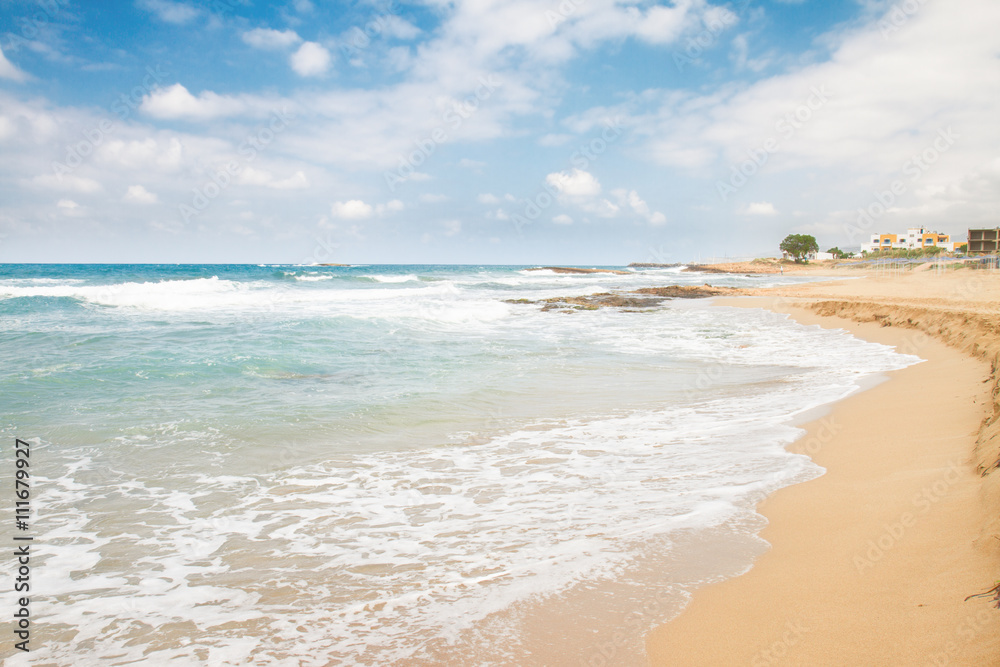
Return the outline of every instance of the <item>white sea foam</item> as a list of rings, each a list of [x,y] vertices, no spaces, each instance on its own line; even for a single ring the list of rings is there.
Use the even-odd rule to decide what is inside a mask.
[[[0,280],[0,287],[5,286],[44,285],[52,285],[75,284],[85,282],[83,279],[59,278],[9,278]]]
[[[305,275],[295,275],[296,280],[304,281],[308,282],[313,281],[317,281],[330,280],[335,278],[336,276],[329,274],[309,274]]]
[[[363,277],[372,279],[380,283],[402,283],[419,281],[419,277],[415,274],[395,275],[385,275],[373,274],[371,275],[364,275]]]
[[[745,284],[752,279],[658,271],[584,275],[478,270],[389,276],[333,281],[320,271],[285,272],[297,280],[198,278],[96,285],[74,281],[0,283],[0,298],[54,296],[75,298],[88,308],[76,324],[73,310],[53,309],[55,323],[84,331],[72,357],[40,356],[16,380],[50,390],[52,377],[71,388],[74,377],[105,370],[106,343],[89,350],[95,311],[136,350],[135,324],[171,334],[171,360],[124,367],[113,392],[162,395],[174,414],[117,430],[98,446],[55,443],[44,451],[45,517],[36,526],[45,549],[37,621],[44,638],[34,659],[60,665],[146,664],[292,665],[433,663],[440,650],[520,602],[609,578],[626,582],[636,561],[668,555],[678,535],[715,528],[731,536],[751,536],[761,525],[753,507],[767,492],[821,472],[807,459],[782,448],[800,433],[788,420],[855,390],[860,377],[917,361],[847,335],[797,324],[773,313],[679,301],[642,315],[609,309],[564,314],[502,299],[540,299],[655,284]],[[324,429],[323,454],[306,459],[296,441],[300,420],[327,421],[321,406],[337,402],[372,416],[378,439],[362,448],[335,426]],[[495,392],[498,405],[540,404],[529,419],[490,412],[474,423],[410,400],[424,386],[441,392],[440,402]],[[338,355],[381,353],[403,350],[358,374],[373,387],[369,403],[353,404],[361,383],[339,383]],[[446,422],[436,447],[384,427],[389,410],[398,411],[397,423]],[[495,664],[519,663],[499,632],[474,635]],[[238,336],[226,344],[210,326],[235,322],[266,324],[269,337]],[[259,386],[289,421],[274,421],[247,396]],[[85,399],[103,388],[77,381],[80,414],[95,414]],[[209,379],[194,396],[187,378],[195,367]],[[210,332],[215,349],[184,357],[184,343],[207,349]],[[349,335],[378,338],[371,346],[351,348]],[[271,434],[251,445],[242,439],[247,431]],[[472,391],[448,394],[453,383],[473,386]],[[79,442],[99,437],[84,427]],[[316,398],[299,412],[303,396]],[[492,664],[480,657],[464,664]]]
[[[248,288],[244,284],[214,277],[208,278],[137,283],[129,282],[100,285],[83,285],[67,281],[45,286],[0,286],[0,297],[8,298],[41,296],[48,297],[69,297],[100,305],[135,307],[164,310],[182,310],[201,307],[209,308],[218,305],[218,295],[246,292]]]
[[[627,576],[631,560],[670,547],[672,535],[715,527],[748,534],[761,527],[752,507],[770,491],[821,473],[808,459],[783,450],[801,431],[787,423],[793,416],[852,392],[860,375],[903,367],[915,360],[840,333],[797,325],[776,314],[738,309],[685,307],[637,317],[611,311],[581,314],[574,340],[655,360],[663,357],[744,368],[784,368],[779,377],[718,393],[700,392],[652,409],[581,415],[561,421],[545,420],[492,432],[482,443],[354,454],[313,465],[281,464],[296,459],[295,445],[276,442],[267,457],[276,467],[255,474],[233,475],[224,464],[199,471],[124,468],[92,448],[66,452],[61,474],[38,481],[47,488],[45,533],[38,537],[52,555],[45,563],[46,598],[40,607],[38,624],[74,629],[48,636],[35,657],[60,664],[97,665],[112,660],[218,664],[392,664],[431,659],[434,648],[517,601],[561,591],[579,582]],[[531,308],[504,320],[503,328],[529,340],[552,330],[555,316]]]

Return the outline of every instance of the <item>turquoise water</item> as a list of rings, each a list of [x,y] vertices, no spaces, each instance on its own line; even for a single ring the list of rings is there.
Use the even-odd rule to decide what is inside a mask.
[[[680,601],[689,588],[750,564],[751,552],[706,574],[679,580],[669,570],[699,534],[746,551],[761,523],[752,507],[770,490],[820,474],[809,460],[783,451],[800,430],[790,424],[799,414],[852,392],[863,377],[913,363],[914,359],[840,333],[804,327],[765,311],[711,307],[705,302],[670,302],[638,313],[618,310],[542,312],[538,305],[506,303],[672,284],[759,286],[796,282],[792,277],[705,276],[672,269],[567,276],[519,267],[439,266],[178,266],[0,265],[0,385],[3,443],[20,436],[36,442],[37,629],[44,642],[34,657],[65,665],[103,664],[113,656],[142,663],[275,664],[544,664],[543,655],[572,655],[584,665],[594,649],[577,639],[547,639],[545,648],[525,640],[526,609],[612,581],[627,588],[609,614],[625,613],[655,576]],[[676,611],[665,606],[649,625]]]

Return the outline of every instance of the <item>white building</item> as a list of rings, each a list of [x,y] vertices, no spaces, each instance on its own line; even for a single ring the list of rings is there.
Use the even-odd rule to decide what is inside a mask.
[[[906,234],[872,234],[869,242],[861,246],[862,252],[876,252],[880,250],[908,250],[933,247],[938,247],[950,252],[954,250],[956,244],[950,240],[950,236],[936,232],[931,232],[921,227],[916,228],[908,228]]]
[[[831,260],[836,258],[832,253],[824,252],[810,252],[805,255],[804,259],[811,261]],[[795,259],[788,252],[782,251],[782,258],[786,260]]]

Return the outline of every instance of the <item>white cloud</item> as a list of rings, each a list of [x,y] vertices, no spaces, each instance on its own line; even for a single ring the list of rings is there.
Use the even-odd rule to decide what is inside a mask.
[[[246,103],[240,99],[219,95],[211,91],[204,91],[197,97],[193,96],[182,84],[178,83],[166,88],[157,88],[143,98],[140,108],[142,112],[161,119],[181,119],[204,120],[241,114],[247,109]]]
[[[378,215],[382,215],[386,213],[395,213],[404,210],[405,206],[403,202],[397,199],[395,199],[383,204],[378,204],[375,208],[375,213]]]
[[[554,147],[563,145],[572,139],[573,135],[568,134],[550,133],[541,136],[538,140],[539,145],[547,147]]]
[[[612,192],[617,198],[620,206],[628,209],[647,220],[651,225],[661,225],[666,223],[666,218],[662,213],[652,211],[646,202],[638,194],[635,190],[617,189]]]
[[[701,96],[679,95],[663,90],[660,108],[637,123],[641,134],[649,136],[650,157],[664,165],[707,168],[720,158],[730,165],[747,158],[747,150],[760,150],[769,138],[779,146],[771,155],[766,170],[809,167],[857,169],[860,173],[894,172],[941,128],[952,124],[978,139],[963,146],[981,164],[990,151],[984,149],[996,136],[995,101],[1000,98],[1000,61],[996,57],[995,24],[1000,21],[1000,5],[988,0],[962,0],[959,5],[926,3],[897,31],[884,35],[877,22],[827,36],[834,50],[826,62],[804,65],[746,86],[722,88]]]
[[[650,8],[644,17],[638,21],[634,29],[637,36],[644,41],[655,44],[666,44],[674,41],[679,37],[685,26],[691,23],[692,17],[689,9],[692,3],[685,3],[681,2],[672,7],[667,7],[656,5]]]
[[[31,183],[42,188],[47,189],[61,191],[69,191],[87,194],[97,192],[103,189],[100,183],[92,179],[71,174],[43,174],[32,179]]]
[[[499,198],[494,195],[490,193],[485,193],[477,195],[477,202],[484,204],[491,205],[499,203]]]
[[[366,219],[372,216],[374,212],[373,207],[361,200],[350,200],[346,202],[335,202],[332,206],[332,215],[337,218],[352,220]]]
[[[86,208],[74,201],[69,199],[62,199],[57,202],[56,207],[61,215],[68,218],[80,218],[87,217],[88,212]]]
[[[130,185],[123,199],[125,201],[144,204],[152,204],[159,202],[157,195],[148,191],[143,185]]]
[[[176,137],[155,139],[151,138],[127,141],[115,139],[105,141],[97,150],[97,158],[101,164],[132,170],[155,170],[169,173],[176,172],[182,164],[184,152],[182,142]]]
[[[463,168],[472,169],[479,169],[486,166],[486,162],[478,161],[466,158],[462,158],[459,162],[459,166]]]
[[[570,59],[580,48],[591,48],[605,41],[618,41],[634,37],[646,42],[661,45],[677,40],[686,28],[699,26],[703,17],[717,15],[718,11],[702,0],[684,0],[670,7],[655,5],[643,11],[635,2],[616,2],[604,0],[555,4],[543,8],[534,0],[509,0],[505,2],[478,2],[456,3],[456,10],[442,30],[448,39],[476,45],[472,53],[484,59],[509,49],[520,48],[536,63],[562,62]],[[443,50],[438,66],[445,67]]]
[[[267,170],[246,166],[241,169],[235,181],[241,185],[264,187],[281,190],[302,189],[308,188],[311,184],[303,171],[298,171],[286,179],[276,180],[273,174]]]
[[[449,197],[442,194],[426,193],[418,196],[418,201],[429,204],[440,203],[448,201]]]
[[[8,60],[4,54],[2,48],[0,48],[0,79],[7,79],[19,82],[23,81],[28,77],[25,73],[19,69]]]
[[[810,220],[823,220],[824,209],[842,208],[846,221],[855,219],[857,206],[867,206],[873,192],[887,189],[905,161],[932,145],[938,129],[953,125],[959,141],[914,183],[893,211],[911,211],[933,226],[948,218],[954,234],[957,224],[988,223],[984,212],[1000,210],[998,179],[981,182],[970,177],[997,153],[996,100],[1000,98],[996,35],[982,24],[997,24],[996,2],[954,0],[954,4],[924,3],[905,25],[888,36],[857,21],[821,37],[814,50],[781,53],[781,75],[741,77],[734,69],[749,57],[762,57],[760,40],[716,35],[718,57],[687,89],[633,90],[627,81],[605,109],[579,110],[580,100],[599,99],[604,91],[587,88],[576,63],[559,66],[585,49],[595,60],[615,50],[623,39],[660,40],[677,30],[678,18],[633,0],[588,0],[556,27],[532,17],[528,0],[434,1],[437,11],[419,45],[405,47],[413,57],[404,73],[385,76],[384,59],[390,45],[374,41],[366,52],[363,83],[288,93],[289,99],[263,102],[241,93],[238,80],[215,96],[180,75],[146,97],[141,113],[119,123],[64,184],[32,177],[50,172],[51,161],[66,162],[66,153],[99,125],[97,110],[82,104],[71,108],[38,96],[27,102],[24,92],[9,84],[0,92],[0,153],[15,182],[47,190],[24,193],[34,199],[35,218],[20,203],[0,206],[0,215],[32,221],[25,225],[44,226],[60,197],[76,197],[92,213],[101,201],[110,227],[129,184],[141,183],[167,202],[184,201],[193,188],[203,186],[208,170],[235,158],[241,139],[266,124],[266,114],[287,100],[299,116],[273,145],[254,162],[245,179],[261,189],[237,188],[251,206],[275,193],[265,188],[316,185],[293,203],[297,210],[330,206],[328,191],[365,195],[385,171],[409,162],[401,180],[408,181],[391,194],[370,198],[370,218],[389,213],[384,196],[402,196],[416,213],[418,192],[426,185],[415,181],[435,177],[430,185],[461,203],[487,187],[499,189],[472,206],[493,220],[524,207],[508,200],[500,186],[451,180],[449,171],[463,154],[487,160],[492,169],[510,168],[502,158],[515,145],[567,146],[565,150],[534,147],[552,159],[547,183],[562,203],[543,217],[571,216],[577,227],[604,214],[664,225],[667,218],[654,209],[666,205],[662,195],[647,202],[629,189],[623,199],[605,192],[629,180],[643,168],[629,166],[612,180],[610,164],[600,180],[566,162],[578,141],[583,145],[601,133],[600,120],[622,113],[625,132],[610,152],[632,154],[649,149],[649,158],[668,167],[656,176],[694,201],[714,203],[713,214],[723,228],[727,219],[751,213],[749,202],[783,207],[771,217],[746,218],[768,224],[786,215],[786,209],[807,207]],[[495,71],[502,84],[455,132],[448,126],[448,151],[439,150],[420,163],[408,161],[416,142],[443,126],[442,114],[475,91],[479,77]],[[720,207],[715,181],[728,179],[734,166],[772,135],[781,145],[729,204]],[[788,139],[775,130],[775,123],[808,101],[811,87],[825,87],[830,99]],[[212,127],[157,127],[156,119],[235,120]],[[708,233],[697,226],[693,206],[671,208],[670,222],[689,221],[692,238]],[[664,8],[687,6],[691,22],[707,16],[706,1],[692,0],[660,4]],[[528,172],[499,173],[507,189],[528,193]],[[262,34],[260,44],[278,44],[296,32],[282,28]],[[313,17],[287,24],[308,38]],[[300,40],[274,55],[280,62],[303,44]],[[413,215],[413,227],[441,223]],[[677,51],[701,26],[682,34]],[[328,75],[341,64],[331,52]],[[278,11],[291,22],[291,2]],[[572,125],[566,113],[591,121]],[[442,205],[442,219],[460,216]],[[76,195],[106,189],[111,196]],[[258,24],[234,28],[231,38]],[[659,50],[670,64],[671,48]]]
[[[775,215],[777,212],[772,202],[753,202],[748,205],[745,211],[745,215],[751,215],[768,216]]]
[[[302,39],[295,31],[291,30],[280,31],[266,28],[258,28],[242,33],[241,38],[247,44],[255,48],[266,50],[277,50],[287,48],[299,43]]]
[[[459,220],[447,220],[442,223],[445,228],[445,236],[449,236],[448,237],[456,235],[461,232],[462,228],[462,222]]]
[[[569,225],[573,223],[573,219],[569,216],[565,214],[559,214],[552,219],[555,224],[564,225]]]
[[[308,188],[310,184],[308,179],[303,171],[297,171],[292,176],[285,179],[271,182],[266,185],[273,189],[285,190],[296,189],[303,189]]]
[[[318,76],[326,72],[330,65],[331,59],[330,52],[318,43],[312,42],[304,42],[290,58],[290,64],[293,70],[302,77]]]
[[[647,203],[641,199],[635,190],[629,191],[625,189],[617,189],[612,192],[618,199],[621,204],[629,207],[635,212],[644,216],[649,215],[650,210]]]
[[[164,22],[180,25],[190,22],[201,14],[201,10],[185,3],[173,2],[169,0],[137,0],[136,5],[139,8],[151,12]]]
[[[409,40],[415,38],[421,33],[420,29],[398,16],[390,14],[382,17],[378,23],[383,35],[403,40]]]
[[[731,59],[734,63],[737,70],[749,69],[754,72],[759,72],[765,68],[770,62],[769,58],[749,58],[749,44],[747,34],[742,34],[735,37],[732,41],[733,49],[731,55]]]
[[[582,206],[583,210],[601,217],[610,218],[616,217],[620,212],[620,207],[607,199],[603,198],[596,201],[584,203]]]
[[[257,186],[265,187],[273,181],[273,174],[268,171],[247,166],[241,169],[235,181],[240,185]]]
[[[545,181],[557,189],[560,193],[572,197],[589,197],[598,195],[601,190],[600,184],[594,176],[588,172],[575,168],[567,172],[557,172],[548,174]]]

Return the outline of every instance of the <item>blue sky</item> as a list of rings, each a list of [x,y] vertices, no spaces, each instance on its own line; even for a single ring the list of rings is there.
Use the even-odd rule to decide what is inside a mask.
[[[253,3],[248,0],[0,1],[0,261],[149,262],[626,263],[630,261],[676,262],[716,256],[772,255],[786,233],[814,233],[822,246],[857,246],[871,234],[922,226],[961,236],[969,226],[1000,224],[1000,36],[1000,6],[994,0],[760,0],[651,2],[635,0],[413,0]]]

